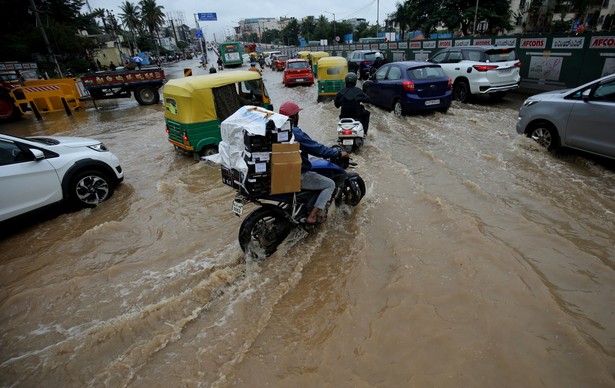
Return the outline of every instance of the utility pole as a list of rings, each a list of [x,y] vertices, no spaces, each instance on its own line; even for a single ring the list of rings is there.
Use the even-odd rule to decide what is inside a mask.
[[[36,26],[39,27],[51,59],[54,64],[55,64],[57,73],[59,74],[60,78],[64,78],[58,62],[52,49],[44,28],[40,20],[39,13],[34,2],[34,0],[30,0],[31,6],[34,13],[35,14]]]
[[[479,0],[476,0],[475,12],[474,17],[474,22],[472,28],[472,33],[475,37],[476,33],[477,17],[478,6],[479,4]]]
[[[202,55],[206,57],[206,54],[203,48],[203,43],[202,41],[205,36],[204,32],[202,32],[202,38],[199,38],[198,37],[202,54]],[[200,30],[200,27],[198,21],[197,14],[195,13],[194,15],[196,27],[197,30]]]

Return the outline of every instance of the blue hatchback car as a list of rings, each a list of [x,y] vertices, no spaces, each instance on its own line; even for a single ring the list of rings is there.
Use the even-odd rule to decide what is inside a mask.
[[[378,69],[371,79],[363,83],[363,90],[370,98],[370,103],[391,110],[398,116],[409,113],[430,111],[435,110],[446,113],[452,102],[452,83],[450,78],[445,74],[440,65],[428,62],[405,61],[389,63],[384,65]]]

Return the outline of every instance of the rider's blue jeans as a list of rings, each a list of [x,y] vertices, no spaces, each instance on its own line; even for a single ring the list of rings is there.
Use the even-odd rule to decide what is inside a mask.
[[[322,190],[319,194],[314,206],[315,207],[321,210],[325,208],[327,203],[331,197],[335,188],[335,182],[329,178],[312,171],[307,171],[302,173],[301,182],[301,188],[309,190]]]

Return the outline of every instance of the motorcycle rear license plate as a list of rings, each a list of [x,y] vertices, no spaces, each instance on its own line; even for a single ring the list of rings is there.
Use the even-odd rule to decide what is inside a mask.
[[[440,100],[438,99],[434,100],[427,100],[425,103],[426,106],[435,105],[436,105],[440,103]]]
[[[241,216],[241,215],[243,211],[243,203],[235,201],[233,201],[232,208],[232,210],[236,215]]]
[[[343,139],[342,142],[343,145],[352,145],[354,144],[354,140],[352,139]]]

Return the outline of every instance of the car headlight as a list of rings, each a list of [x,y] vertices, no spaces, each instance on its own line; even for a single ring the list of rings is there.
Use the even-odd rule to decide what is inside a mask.
[[[107,147],[102,143],[97,143],[99,144],[88,146],[88,148],[89,148],[96,151],[100,152],[104,152],[108,151]]]
[[[536,100],[528,99],[523,103],[522,108],[525,108],[533,105],[538,103],[539,101],[540,100]]]

